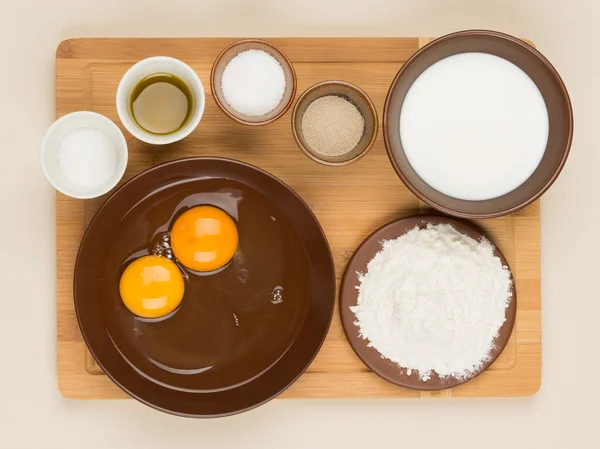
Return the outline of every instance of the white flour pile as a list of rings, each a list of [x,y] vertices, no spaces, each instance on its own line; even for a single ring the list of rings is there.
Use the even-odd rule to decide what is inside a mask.
[[[369,262],[366,274],[359,274],[360,287],[357,306],[351,308],[356,317],[361,336],[384,357],[406,369],[408,374],[417,369],[421,380],[427,381],[434,370],[441,378],[450,376],[460,379],[479,369],[489,357],[494,339],[505,320],[505,310],[511,298],[511,277],[509,271],[493,253],[494,248],[487,240],[477,241],[460,233],[449,225],[429,225],[424,229],[415,228],[397,239],[385,241],[382,250]]]

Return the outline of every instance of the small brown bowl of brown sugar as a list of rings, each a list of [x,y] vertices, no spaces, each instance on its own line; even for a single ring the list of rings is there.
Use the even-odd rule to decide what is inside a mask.
[[[325,165],[334,166],[345,165],[355,161],[364,156],[373,145],[377,136],[378,126],[378,119],[376,110],[372,102],[365,92],[356,86],[343,81],[324,81],[309,88],[299,97],[293,110],[292,119],[292,127],[295,140],[302,151],[309,157],[315,161]]]

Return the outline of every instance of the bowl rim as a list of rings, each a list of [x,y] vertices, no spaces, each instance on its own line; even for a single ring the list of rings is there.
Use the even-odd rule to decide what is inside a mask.
[[[92,199],[100,197],[106,194],[116,187],[122,179],[128,165],[129,153],[126,139],[123,133],[117,124],[105,115],[93,111],[83,110],[70,112],[64,115],[55,120],[47,129],[43,136],[40,148],[40,162],[44,175],[46,179],[54,189],[62,194],[75,199]],[[120,159],[115,173],[114,182],[107,183],[105,186],[96,190],[85,191],[70,191],[58,182],[56,178],[49,172],[46,162],[46,157],[49,151],[48,144],[51,135],[62,126],[78,116],[86,116],[93,120],[106,123],[107,126],[113,129],[118,137],[118,141],[115,142]]]
[[[214,61],[211,69],[210,78],[210,87],[213,98],[220,109],[231,119],[241,124],[249,126],[261,126],[269,124],[281,118],[290,108],[294,101],[297,89],[297,76],[293,64],[287,55],[276,45],[266,40],[255,38],[248,38],[234,41],[225,47],[218,55]],[[256,122],[245,120],[231,113],[227,104],[223,104],[215,93],[215,86],[216,68],[226,53],[232,49],[243,44],[259,44],[267,46],[277,53],[281,55],[285,62],[288,66],[292,75],[292,89],[290,99],[281,111],[276,115],[266,120]]]
[[[297,145],[304,154],[314,161],[327,166],[342,166],[347,165],[360,159],[366,155],[373,147],[377,138],[379,127],[379,120],[376,107],[369,96],[361,88],[354,84],[341,80],[326,80],[317,83],[307,88],[299,97],[296,102],[292,111],[291,121],[293,137]],[[350,159],[333,162],[320,158],[307,149],[300,140],[296,125],[296,119],[298,107],[305,97],[313,91],[323,86],[338,85],[347,87],[357,92],[360,96],[364,98],[374,119],[374,132],[368,144],[362,152]]]
[[[566,87],[556,68],[551,64],[549,60],[534,47],[526,42],[508,34],[492,30],[478,29],[470,29],[451,33],[440,37],[425,45],[412,55],[402,66],[393,79],[385,99],[383,118],[383,127],[384,141],[387,155],[395,171],[407,188],[420,199],[437,210],[456,217],[471,219],[478,218],[494,218],[507,215],[522,209],[535,201],[545,193],[557,179],[563,169],[570,152],[573,136],[573,111],[571,101]],[[544,64],[557,83],[566,104],[568,120],[567,127],[568,131],[566,147],[563,152],[560,162],[551,177],[537,193],[529,198],[509,208],[500,211],[487,213],[473,213],[463,212],[443,205],[429,198],[412,184],[403,173],[394,156],[388,134],[388,126],[389,112],[392,95],[401,78],[415,60],[430,49],[449,40],[467,36],[485,36],[508,41],[526,50],[534,57]]]

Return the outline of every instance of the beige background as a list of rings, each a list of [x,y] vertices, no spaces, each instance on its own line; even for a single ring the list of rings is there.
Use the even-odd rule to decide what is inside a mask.
[[[596,131],[600,128],[597,102],[600,98],[598,54],[600,5],[596,0],[301,0],[293,2],[271,0],[0,0],[1,100],[0,253],[0,449],[37,448],[126,448],[256,447],[260,448],[402,446],[425,448],[598,448],[600,343],[600,295],[596,287],[600,274],[600,177],[597,173],[600,162]],[[200,421],[169,417],[132,401],[80,402],[63,400],[57,391],[55,370],[54,243],[54,192],[43,178],[38,159],[39,143],[54,114],[54,51],[60,41],[69,37],[148,36],[433,36],[474,27],[496,29],[533,40],[558,69],[571,93],[575,111],[576,132],[571,156],[561,177],[542,200],[543,302],[543,378],[541,392],[530,398],[485,400],[351,400],[309,401],[277,400],[245,415],[220,420]]]

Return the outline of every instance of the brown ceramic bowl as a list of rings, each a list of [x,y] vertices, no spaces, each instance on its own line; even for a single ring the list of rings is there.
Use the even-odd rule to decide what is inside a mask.
[[[383,124],[385,144],[389,158],[398,175],[410,190],[422,200],[442,212],[465,218],[488,218],[501,216],[517,211],[539,198],[554,182],[565,164],[570,148],[573,131],[572,109],[568,93],[557,71],[544,56],[531,46],[517,38],[499,32],[480,30],[472,30],[450,34],[435,40],[418,51],[404,64],[392,82],[385,104]],[[404,153],[398,125],[404,99],[413,82],[431,65],[447,57],[464,52],[479,52],[492,54],[508,60],[520,68],[535,82],[545,101],[549,116],[549,136],[545,153],[538,167],[525,183],[503,196],[483,201],[470,201],[453,198],[435,190],[422,180],[413,169]]]
[[[309,87],[298,99],[292,113],[292,128],[294,137],[298,146],[307,156],[315,161],[325,165],[334,166],[346,165],[363,157],[371,148],[375,142],[378,130],[378,117],[375,107],[367,94],[355,85],[342,81],[325,81]],[[361,139],[354,149],[342,155],[336,156],[327,156],[314,151],[305,140],[302,129],[302,119],[307,108],[312,102],[321,97],[329,95],[335,95],[347,99],[355,105],[365,120],[365,126]]]
[[[234,42],[226,47],[218,56],[215,61],[212,68],[210,80],[212,94],[218,106],[227,116],[241,124],[253,126],[265,125],[275,121],[285,114],[292,104],[296,90],[296,75],[292,63],[281,49],[269,42],[258,39],[245,39]],[[231,107],[226,101],[221,88],[221,81],[223,72],[230,61],[240,53],[247,50],[261,50],[267,52],[276,59],[284,70],[286,82],[285,92],[281,101],[277,107],[269,113],[259,116],[249,116],[241,114]]]
[[[454,387],[470,380],[482,373],[496,360],[507,344],[513,329],[516,317],[516,303],[517,299],[515,286],[513,281],[512,288],[512,298],[506,310],[506,320],[500,329],[489,358],[476,372],[465,378],[459,379],[451,377],[442,378],[435,373],[426,381],[420,381],[416,370],[409,376],[405,370],[387,359],[383,358],[377,350],[368,346],[368,340],[363,339],[359,334],[358,327],[354,324],[356,318],[350,307],[356,306],[358,297],[357,287],[359,284],[358,273],[366,273],[367,265],[382,248],[382,241],[398,238],[417,226],[422,228],[428,224],[450,224],[458,231],[478,241],[483,238],[483,234],[468,224],[449,217],[430,215],[422,215],[397,220],[382,227],[365,239],[355,252],[347,265],[340,288],[340,313],[344,331],[354,351],[367,367],[384,379],[396,385],[417,390],[428,391],[440,390]],[[508,262],[497,247],[494,254],[499,257],[503,265],[508,267]]]
[[[148,405],[165,412],[189,417],[214,417],[243,412],[272,399],[292,384],[310,364],[325,338],[333,314],[336,285],[334,267],[326,237],[310,209],[293,190],[268,173],[242,162],[217,158],[192,158],[168,162],[145,171],[120,187],[103,205],[89,226],[79,250],[74,272],[74,303],[81,332],[92,354],[107,375],[129,395]],[[185,277],[185,293],[180,307],[167,317],[152,319],[137,318],[124,306],[119,295],[119,279],[124,269],[132,260],[145,255],[168,233],[173,221],[188,208],[207,204],[221,208],[233,218],[239,230],[238,251],[228,266],[210,273],[196,273],[178,264]]]

